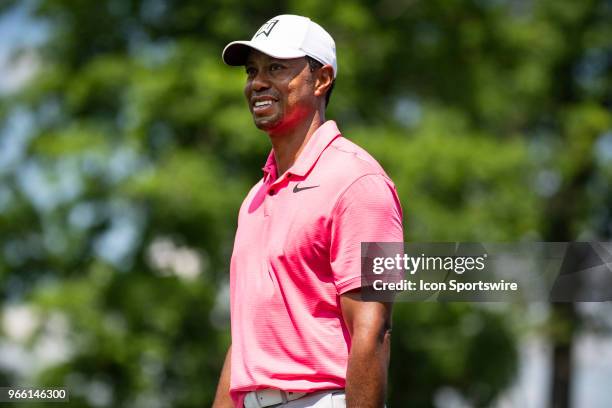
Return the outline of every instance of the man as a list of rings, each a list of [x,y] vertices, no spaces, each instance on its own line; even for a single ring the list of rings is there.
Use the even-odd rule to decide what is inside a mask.
[[[252,188],[241,206],[230,269],[231,334],[232,340],[221,375],[214,404],[214,408],[283,406],[292,407],[380,407],[384,405],[389,358],[391,304],[360,301],[360,243],[370,241],[403,241],[400,204],[393,184],[378,163],[364,150],[342,137],[334,121],[325,121],[325,109],[338,72],[334,40],[321,26],[302,16],[280,15],[266,22],[249,41],[234,41],[223,50],[223,59],[228,65],[245,66],[247,79],[244,91],[255,125],[268,134],[273,148],[263,169],[263,178]]]

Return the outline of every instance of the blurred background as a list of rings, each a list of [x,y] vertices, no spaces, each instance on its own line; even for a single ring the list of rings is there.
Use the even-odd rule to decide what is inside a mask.
[[[234,0],[179,1],[161,0],[1,0],[0,13],[0,385],[69,387],[71,407],[210,407],[229,339],[228,272],[238,208],[249,187],[258,180],[270,145],[266,135],[254,129],[243,95],[244,70],[222,65],[221,48],[230,40],[247,39],[270,17],[284,13],[305,14],[324,26],[336,39],[340,71],[328,112],[347,136],[376,156],[396,183],[405,212],[405,241],[530,241],[611,240],[612,219],[612,1],[608,0],[320,0],[239,2]],[[404,303],[396,305],[388,407],[612,407],[612,308],[609,303],[559,304]]]

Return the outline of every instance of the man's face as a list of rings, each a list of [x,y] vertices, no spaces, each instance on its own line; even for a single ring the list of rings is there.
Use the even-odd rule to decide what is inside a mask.
[[[296,126],[308,117],[317,107],[318,100],[314,93],[314,80],[308,64],[306,58],[286,59],[277,59],[252,49],[245,65],[247,80],[244,90],[255,124],[258,128],[271,134],[286,131]]]

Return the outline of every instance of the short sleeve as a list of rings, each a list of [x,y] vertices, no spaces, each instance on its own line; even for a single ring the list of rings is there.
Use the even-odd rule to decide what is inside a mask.
[[[344,192],[338,200],[332,214],[332,221],[330,255],[332,273],[337,292],[341,294],[360,287],[361,283],[361,242],[403,242],[402,211],[395,187],[389,179],[381,174],[369,174],[361,177],[352,183]]]

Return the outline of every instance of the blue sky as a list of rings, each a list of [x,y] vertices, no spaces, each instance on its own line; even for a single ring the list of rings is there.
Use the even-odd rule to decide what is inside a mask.
[[[25,1],[14,7],[7,12],[0,16],[0,93],[5,93],[15,89],[26,79],[33,73],[36,68],[36,64],[33,52],[28,53],[27,50],[36,45],[41,43],[45,38],[48,31],[46,25],[29,17],[28,12],[29,1]],[[15,54],[19,49],[25,51],[20,57]]]

